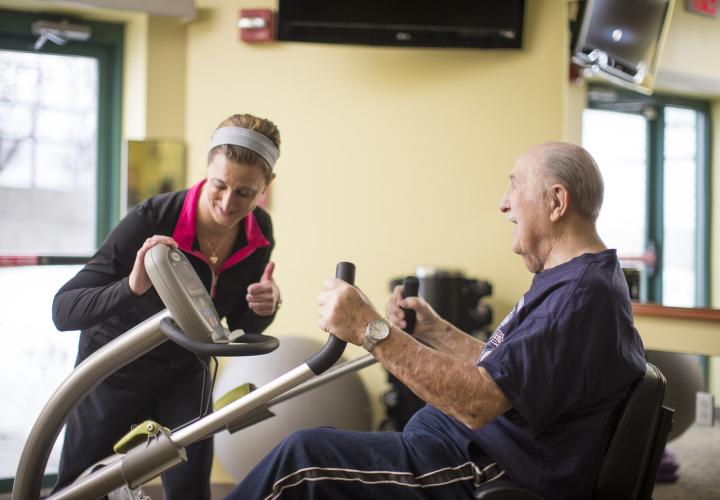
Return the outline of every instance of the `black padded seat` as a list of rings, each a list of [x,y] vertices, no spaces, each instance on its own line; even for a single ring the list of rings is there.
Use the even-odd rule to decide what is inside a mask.
[[[646,500],[651,499],[661,459],[672,424],[674,410],[663,406],[666,381],[661,372],[654,365],[647,363],[645,376],[631,392],[608,447],[600,472],[593,497],[596,500]],[[478,486],[473,498],[488,500],[545,500],[543,497],[507,479],[503,479]]]

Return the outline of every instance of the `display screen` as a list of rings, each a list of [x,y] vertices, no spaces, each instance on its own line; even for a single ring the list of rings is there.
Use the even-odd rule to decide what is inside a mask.
[[[664,36],[669,24],[669,19],[674,0],[587,0],[577,20],[572,56],[573,62],[583,67],[590,68],[599,76],[642,93],[648,94],[652,92]]]
[[[474,44],[479,47],[486,43],[519,47],[522,32],[524,0],[283,0],[279,0],[278,15],[278,39],[284,40],[349,43],[361,43],[373,45],[391,45],[470,46]],[[497,42],[490,41],[490,36],[500,36]]]
[[[438,28],[457,27],[474,28],[478,26],[509,29],[516,28],[518,19],[521,15],[522,2],[510,0],[461,0],[280,0],[280,11],[283,16],[298,23],[329,24],[381,24],[398,28],[413,26],[434,26]]]
[[[668,6],[668,0],[598,0],[590,3],[584,22],[587,23],[587,33],[584,44],[585,48],[599,49],[629,65],[637,65],[645,60],[649,56],[648,52],[653,50],[661,31]]]

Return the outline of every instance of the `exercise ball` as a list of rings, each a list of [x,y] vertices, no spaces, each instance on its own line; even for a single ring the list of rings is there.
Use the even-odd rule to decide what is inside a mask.
[[[275,416],[230,434],[226,429],[214,436],[215,453],[226,471],[238,482],[277,444],[285,437],[296,430],[321,426],[330,426],[350,430],[367,431],[371,429],[371,412],[368,394],[357,372],[353,372],[269,408]],[[234,358],[223,366],[215,385],[213,399],[217,400],[232,389],[249,382],[259,387],[300,365],[324,346],[323,342],[301,337],[281,337],[278,349],[266,355]]]
[[[678,437],[686,431],[695,420],[696,406],[696,392],[704,390],[704,378],[698,355],[648,350],[646,354],[647,361],[657,367],[665,377],[667,382],[664,400],[664,405],[675,410],[673,427],[668,437],[668,442]]]

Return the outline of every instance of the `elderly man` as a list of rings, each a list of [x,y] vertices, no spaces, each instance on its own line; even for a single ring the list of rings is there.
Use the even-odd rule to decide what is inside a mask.
[[[320,326],[338,337],[368,349],[380,363],[429,404],[415,414],[402,433],[364,433],[325,428],[296,432],[284,440],[238,485],[229,498],[315,498],[390,498],[447,499],[470,498],[475,485],[504,475],[552,499],[590,499],[615,420],[616,410],[645,369],[643,346],[634,326],[627,287],[615,251],[605,248],[594,227],[603,198],[603,182],[595,161],[583,148],[567,143],[548,143],[533,148],[518,159],[509,177],[509,185],[499,208],[515,226],[512,247],[535,277],[527,291],[485,344],[462,332],[438,316],[422,298],[401,299],[401,289],[396,289],[388,303],[388,324],[359,290],[337,279],[328,280],[318,298]],[[416,309],[417,321],[413,337],[404,332],[405,322],[401,306]]]

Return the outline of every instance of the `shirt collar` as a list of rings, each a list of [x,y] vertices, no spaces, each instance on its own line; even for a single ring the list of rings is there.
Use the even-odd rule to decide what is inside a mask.
[[[173,238],[184,252],[198,257],[203,261],[208,262],[205,256],[198,250],[193,249],[193,244],[197,236],[196,231],[197,211],[198,203],[202,188],[207,179],[202,180],[188,189],[179,218],[173,233]],[[259,248],[269,246],[269,242],[263,233],[253,213],[251,211],[241,222],[244,228],[247,242],[245,246],[236,250],[225,262],[220,272],[232,266],[248,257]]]

